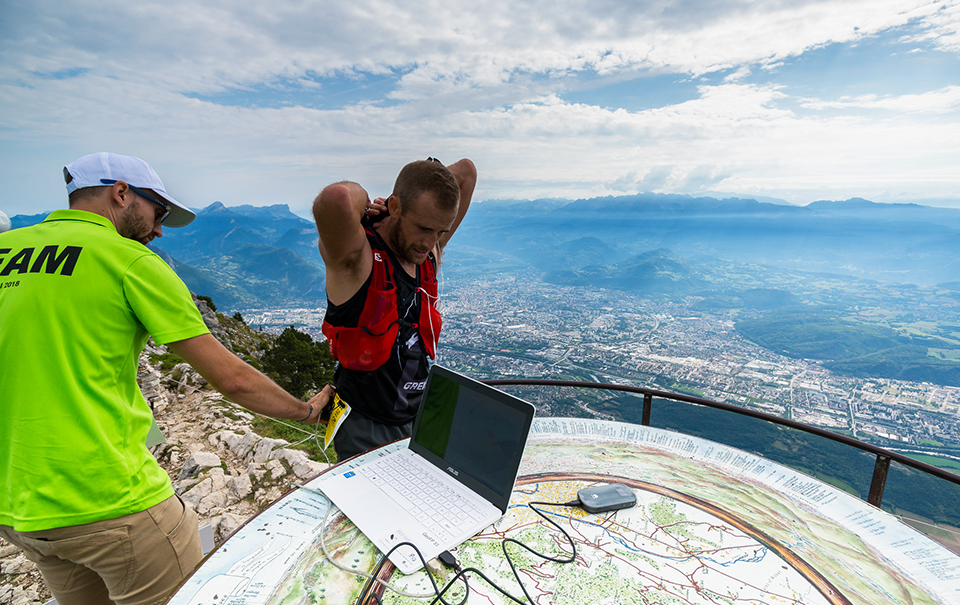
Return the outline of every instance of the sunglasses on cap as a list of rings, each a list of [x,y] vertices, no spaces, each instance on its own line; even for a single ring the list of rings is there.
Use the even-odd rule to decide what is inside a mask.
[[[170,214],[170,209],[169,204],[161,200],[144,190],[127,183],[129,189],[138,195],[158,205],[164,209],[164,212],[158,223],[162,224]],[[101,179],[101,183],[109,185],[117,182],[115,179]]]

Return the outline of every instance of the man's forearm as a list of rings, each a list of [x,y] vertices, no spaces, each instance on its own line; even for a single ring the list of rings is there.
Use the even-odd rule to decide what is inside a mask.
[[[465,158],[454,163],[447,167],[451,172],[456,180],[460,191],[460,197],[457,215],[449,231],[443,235],[438,243],[440,250],[444,247],[459,227],[465,216],[469,208],[476,185],[477,181],[477,170],[474,164],[471,160]]]
[[[309,402],[304,402],[291,395],[269,378],[231,353],[210,334],[200,336],[167,344],[169,348],[182,357],[217,390],[234,402],[254,412],[276,418],[315,422],[331,394],[324,391]]]

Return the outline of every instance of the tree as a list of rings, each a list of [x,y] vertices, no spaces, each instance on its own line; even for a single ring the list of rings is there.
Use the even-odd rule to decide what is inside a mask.
[[[315,342],[310,335],[297,330],[291,325],[282,332],[271,349],[264,354],[262,361],[264,372],[295,397],[302,398],[310,391],[319,391],[326,384],[332,382],[336,362],[332,359],[326,342]]]
[[[197,295],[196,297],[197,299],[205,301],[210,309],[215,312],[217,311],[217,308],[213,301],[211,297],[204,295]]]

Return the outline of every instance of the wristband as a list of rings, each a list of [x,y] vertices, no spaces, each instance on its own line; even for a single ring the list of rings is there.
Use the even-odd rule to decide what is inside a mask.
[[[307,416],[299,422],[304,422],[310,418],[312,416],[313,412],[313,408],[312,404],[308,404],[309,406],[309,411]]]

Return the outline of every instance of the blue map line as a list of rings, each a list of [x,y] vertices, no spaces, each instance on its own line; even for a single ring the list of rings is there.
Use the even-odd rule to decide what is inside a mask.
[[[620,544],[625,550],[636,553],[644,554],[665,560],[680,562],[698,558],[691,554],[683,556],[672,557],[659,553],[652,552],[632,545],[626,542],[622,536],[614,532],[607,527],[599,523],[581,518],[576,518],[551,511],[538,508],[544,514],[553,516],[559,520],[566,520],[573,523],[574,521],[601,529],[606,535],[614,541]],[[526,508],[527,504],[508,505],[508,510],[518,508]],[[523,492],[529,495],[535,492]]]
[[[752,555],[744,555],[727,562],[722,562],[708,556],[702,556],[703,561],[708,561],[721,567],[727,567],[735,565],[739,563],[761,563],[771,551],[767,547],[760,545],[753,553]]]

